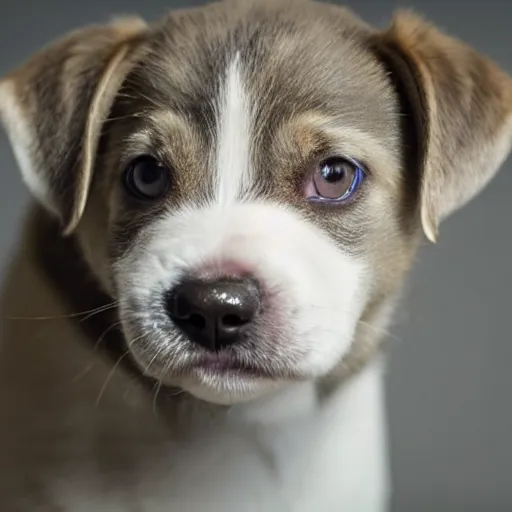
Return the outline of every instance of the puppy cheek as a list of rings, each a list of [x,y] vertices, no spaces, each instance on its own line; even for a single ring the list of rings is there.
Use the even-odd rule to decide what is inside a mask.
[[[351,347],[359,320],[363,314],[370,293],[371,273],[364,256],[352,256],[342,249],[321,228],[290,211],[261,205],[249,212],[245,220],[242,212],[235,216],[248,226],[266,225],[264,233],[255,233],[240,237],[237,244],[231,243],[228,254],[239,254],[248,261],[253,254],[262,256],[260,271],[271,288],[279,290],[274,299],[272,320],[280,322],[280,331],[286,334],[278,341],[280,355],[293,361],[294,371],[308,378],[315,378],[327,374],[337,366]]]
[[[323,251],[321,258],[316,257],[316,261],[307,267],[318,271],[309,273],[310,279],[302,279],[302,290],[297,295],[299,305],[297,317],[297,329],[298,335],[296,341],[303,355],[298,364],[299,371],[305,375],[316,377],[329,373],[340,363],[344,355],[350,350],[358,323],[363,313],[369,292],[368,278],[369,272],[364,262],[339,252],[334,245],[330,251]]]

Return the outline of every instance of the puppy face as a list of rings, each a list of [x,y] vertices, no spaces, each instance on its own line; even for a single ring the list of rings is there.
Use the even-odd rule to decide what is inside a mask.
[[[105,147],[104,175],[98,179],[98,192],[108,194],[110,224],[107,232],[111,285],[119,300],[123,328],[135,356],[147,372],[209,400],[229,401],[259,394],[277,383],[322,376],[334,369],[348,350],[376,282],[374,250],[382,255],[384,238],[398,238],[391,251],[398,256],[403,249],[404,232],[394,205],[401,204],[400,143],[396,99],[381,66],[349,38],[323,42],[316,32],[304,34],[306,41],[270,22],[240,28],[240,18],[229,15],[222,30],[211,29],[209,20],[199,35],[192,34],[202,10],[169,21],[149,40],[143,62],[128,76],[114,107]],[[213,293],[228,294],[227,301],[240,299],[223,280],[254,280],[255,288],[251,293],[257,309],[239,338],[213,351],[209,340],[194,342],[194,333],[173,316],[174,291],[188,281],[209,281]],[[122,176],[128,172],[136,175],[127,179],[144,180],[146,174],[156,173],[155,196],[144,200]],[[198,337],[210,330],[208,312],[193,304]],[[286,56],[275,52],[277,45],[286,48]],[[220,321],[229,322],[229,306]],[[311,65],[298,65],[302,58]]]
[[[94,276],[118,303],[121,324],[130,352],[146,374],[212,402],[225,403],[247,400],[298,381],[317,379],[336,372],[351,357],[376,343],[392,301],[415,252],[423,230],[433,239],[438,221],[467,200],[491,177],[508,151],[509,79],[480,57],[413,18],[403,17],[386,34],[376,32],[344,9],[310,2],[224,2],[194,10],[176,12],[152,28],[129,19],[102,28],[111,44],[96,48],[83,47],[87,33],[78,33],[47,51],[46,62],[62,62],[62,51],[78,69],[70,65],[59,68],[60,88],[55,99],[35,85],[35,69],[43,64],[40,56],[5,80],[3,87],[3,117],[25,176],[37,196],[60,217],[69,232],[73,231]],[[443,85],[436,82],[442,72],[460,73],[448,59],[443,70],[428,69],[424,55],[436,51],[449,58],[446,44],[464,54],[468,69],[477,62],[493,73],[484,95],[495,97],[488,107],[446,104]],[[47,123],[52,101],[58,103],[66,92],[72,98],[59,117],[69,125],[61,148],[52,146],[50,134],[31,130],[30,114]],[[492,162],[456,134],[476,116],[481,126],[469,136],[494,156]],[[445,160],[465,171],[469,186],[446,171]],[[84,80],[85,99],[72,96],[72,78]],[[58,159],[59,149],[75,161],[64,171]],[[422,46],[412,44],[423,29],[428,36]],[[33,85],[25,98],[19,93],[21,83]],[[480,95],[467,73],[467,88]]]

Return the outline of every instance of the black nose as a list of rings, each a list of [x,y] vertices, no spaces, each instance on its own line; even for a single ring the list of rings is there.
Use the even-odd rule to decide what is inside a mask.
[[[172,289],[168,296],[167,305],[168,314],[173,321],[187,336],[190,340],[201,345],[209,350],[216,351],[241,340],[245,332],[260,310],[261,301],[258,283],[252,279],[224,279],[211,281],[195,280],[187,280]]]

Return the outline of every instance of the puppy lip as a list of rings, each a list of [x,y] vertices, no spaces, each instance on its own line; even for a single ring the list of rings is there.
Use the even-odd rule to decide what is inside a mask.
[[[212,354],[208,354],[202,357],[192,365],[191,370],[195,372],[218,375],[235,374],[245,377],[269,377],[266,373],[255,365],[243,364],[229,353],[220,351]]]
[[[217,372],[232,371],[246,371],[243,365],[239,364],[235,358],[225,355],[219,351],[218,353],[210,355],[203,357],[197,362],[193,366],[194,369],[199,369],[212,370]]]

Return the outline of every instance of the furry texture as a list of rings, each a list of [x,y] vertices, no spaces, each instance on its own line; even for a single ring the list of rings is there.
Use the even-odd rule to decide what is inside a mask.
[[[398,13],[390,29],[378,32],[344,8],[301,0],[225,1],[195,9],[176,11],[153,26],[132,18],[74,32],[41,51],[0,81],[0,114],[29,189],[42,207],[28,217],[19,253],[5,282],[0,373],[0,429],[1,507],[11,511],[42,510],[245,511],[386,511],[389,496],[380,350],[392,310],[424,234],[434,241],[440,221],[470,200],[494,176],[510,149],[512,81],[490,61],[410,13]],[[241,342],[214,354],[191,342],[165,312],[166,295],[185,277],[206,279],[244,275],[256,277],[262,292],[262,310]],[[335,155],[362,163],[366,177],[351,199],[337,205],[307,200],[320,164]],[[124,170],[141,155],[152,155],[167,171],[171,187],[151,203],[134,200],[123,185]],[[89,314],[68,317],[73,299],[88,303]],[[102,345],[116,346],[114,362],[97,352]],[[106,314],[106,329],[96,320]]]

